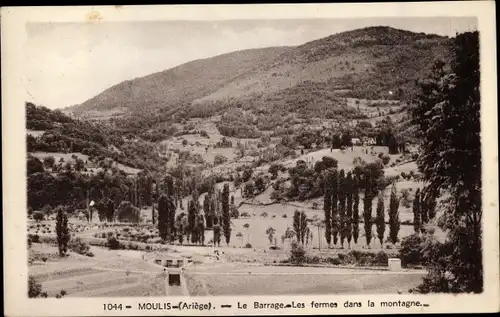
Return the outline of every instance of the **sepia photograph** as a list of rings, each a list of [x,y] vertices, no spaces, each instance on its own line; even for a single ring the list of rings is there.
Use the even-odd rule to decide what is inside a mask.
[[[113,298],[267,296],[269,302],[250,302],[253,309],[275,309],[271,296],[316,295],[366,295],[481,294],[485,290],[483,197],[484,175],[481,71],[482,53],[481,31],[477,16],[360,17],[173,20],[109,21],[94,9],[84,21],[26,22],[23,58],[23,134],[25,202],[24,227],[18,227],[26,240],[26,263],[27,273],[22,278],[29,299],[103,298],[112,303]],[[302,303],[291,302],[291,308],[335,308],[313,298]],[[337,303],[345,308],[361,307],[367,303],[355,300]],[[147,309],[161,310],[166,303],[150,303]],[[398,305],[396,300],[389,300],[380,307]],[[114,304],[104,304],[104,310],[118,309]]]

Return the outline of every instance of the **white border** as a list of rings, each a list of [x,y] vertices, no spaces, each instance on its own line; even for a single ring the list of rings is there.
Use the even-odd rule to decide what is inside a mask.
[[[32,7],[1,8],[2,67],[3,179],[4,229],[4,282],[5,316],[29,316],[35,314],[39,316],[130,315],[211,315],[264,314],[326,314],[411,313],[490,312],[499,310],[499,254],[498,235],[499,231],[498,186],[496,66],[496,45],[495,5],[493,1],[458,1],[460,2],[341,4],[217,5],[102,7]],[[75,22],[98,23],[102,21],[187,20],[262,19],[284,19],[382,17],[446,17],[477,16],[481,48],[482,136],[484,232],[484,267],[485,291],[479,295],[357,295],[285,296],[206,297],[202,298],[190,297],[188,301],[210,302],[214,305],[232,304],[234,308],[205,311],[137,311],[137,303],[145,302],[146,298],[42,299],[27,299],[27,263],[25,203],[26,199],[25,168],[26,160],[24,122],[24,105],[26,93],[23,88],[23,47],[26,39],[25,22]],[[307,307],[311,301],[338,302],[340,308],[330,309],[236,310],[237,301],[246,302],[251,309],[253,299],[268,302],[305,302]],[[366,307],[345,309],[342,305],[347,300],[354,301],[417,300],[430,304],[428,308],[370,308]],[[103,311],[103,303],[118,303],[133,305],[132,309],[119,312]],[[181,298],[157,298],[148,300],[154,302],[180,302]]]

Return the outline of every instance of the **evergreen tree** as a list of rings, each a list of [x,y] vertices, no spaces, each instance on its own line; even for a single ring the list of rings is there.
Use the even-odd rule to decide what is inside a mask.
[[[306,238],[309,233],[309,230],[307,222],[307,218],[305,212],[302,211],[300,215],[300,219],[301,243],[304,244]]]
[[[301,215],[299,211],[297,210],[295,210],[293,218],[293,227],[296,234],[298,244],[301,240],[301,227],[300,223],[301,219]]]
[[[352,221],[353,225],[352,232],[353,239],[355,244],[357,244],[359,236],[359,186],[358,182],[359,182],[358,178],[355,176],[354,180],[353,193],[353,212]]]
[[[193,244],[194,243],[196,242],[198,237],[196,233],[196,216],[197,218],[195,203],[191,200],[189,200],[188,205],[188,227],[187,229],[191,238],[190,240]]]
[[[229,207],[229,185],[226,183],[223,188],[222,197],[222,216],[223,220],[222,227],[226,242],[229,245],[231,234],[230,220]]]
[[[387,143],[389,154],[397,154],[398,152],[398,143],[394,134],[392,131],[389,131],[389,134]]]
[[[197,242],[203,245],[204,245],[205,237],[205,221],[203,215],[198,215],[198,217],[196,227],[198,241]]]
[[[213,237],[214,245],[220,246],[221,232],[221,228],[219,224],[218,224],[217,218],[214,219],[213,230]]]
[[[160,197],[158,205],[158,226],[159,234],[160,238],[164,241],[166,241],[168,237],[168,228],[167,224],[168,214],[168,197],[164,194],[163,193]]]
[[[339,186],[338,194],[339,200],[339,225],[340,223],[339,229],[341,248],[345,247],[344,246],[344,241],[346,237],[346,212],[345,208],[346,198],[346,194],[345,173],[343,169],[342,169],[339,174],[339,178],[338,182]]]
[[[397,192],[395,184],[395,182],[392,187],[391,192],[389,210],[389,226],[390,230],[389,233],[389,237],[392,243],[395,244],[398,240],[398,235],[400,228],[399,213],[398,209],[399,205],[399,200],[397,196]]]
[[[331,204],[332,214],[332,220],[331,218],[332,223],[331,227],[333,238],[333,244],[337,246],[339,229],[338,212],[338,196],[339,192],[338,183],[338,175],[337,170],[333,170],[332,175],[331,181],[332,193],[332,200]]]
[[[342,145],[342,141],[339,135],[338,134],[334,134],[332,138],[332,145],[331,143],[332,149],[340,149]]]
[[[385,216],[384,203],[384,199],[383,192],[381,192],[378,197],[376,213],[376,225],[378,237],[381,247],[382,249],[383,245],[383,242],[385,230]]]
[[[413,214],[414,230],[416,234],[419,234],[421,229],[421,224],[420,205],[420,190],[418,187],[415,193],[415,197],[413,201],[413,207],[412,205]]]
[[[325,178],[324,189],[325,194],[324,195],[324,204],[325,226],[325,237],[328,244],[330,247],[332,231],[331,230],[331,216],[332,208],[331,204],[332,200],[331,179],[332,177],[330,173],[327,173]]]
[[[364,176],[365,186],[364,190],[363,207],[363,212],[364,226],[366,242],[367,246],[370,247],[372,236],[372,200],[373,190],[371,187],[370,175],[365,174]]]
[[[209,194],[205,195],[205,196],[203,204],[203,210],[205,215],[206,225],[207,228],[212,228],[213,224],[213,217],[211,211],[211,198]]]
[[[68,218],[66,213],[60,205],[57,209],[56,224],[56,230],[58,247],[60,256],[64,256],[68,249],[68,244],[71,237],[69,232],[68,223]]]
[[[176,209],[174,201],[175,195],[172,176],[168,176],[166,179],[166,193],[168,201],[167,204],[167,236],[169,241],[172,242],[175,240],[176,233],[175,232],[175,213]]]
[[[346,201],[347,202],[346,209],[345,231],[345,235],[348,243],[348,247],[350,248],[350,246],[352,238],[352,233],[353,211],[353,191],[354,185],[352,177],[352,173],[350,171],[347,173],[346,184],[346,192],[347,196]]]

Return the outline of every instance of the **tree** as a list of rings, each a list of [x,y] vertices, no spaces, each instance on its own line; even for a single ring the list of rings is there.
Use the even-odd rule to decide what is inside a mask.
[[[29,298],[36,298],[41,296],[42,292],[42,286],[33,276],[29,275],[28,282],[28,294]]]
[[[159,234],[160,238],[164,241],[166,241],[168,234],[167,220],[168,214],[168,197],[164,194],[163,193],[160,197],[158,205],[158,226]]]
[[[198,238],[196,230],[196,222],[197,216],[195,204],[191,199],[188,203],[188,229],[187,227],[188,233],[189,231],[188,238],[189,236],[192,238],[190,239],[192,243],[196,243]]]
[[[140,209],[134,206],[128,201],[122,201],[119,206],[117,212],[118,210],[117,215],[118,221],[123,222],[128,222],[139,223],[140,219]]]
[[[64,256],[68,249],[68,244],[71,237],[69,232],[68,223],[68,218],[66,213],[60,205],[57,209],[56,226],[56,230],[58,247],[60,256]]]
[[[209,194],[207,194],[204,199],[203,206],[203,210],[205,215],[206,223],[206,227],[208,228],[212,228],[213,224],[213,217],[211,209],[211,205],[210,198]]]
[[[345,234],[344,234],[347,240],[349,249],[350,249],[350,246],[352,238],[352,232],[353,210],[353,191],[354,185],[352,177],[352,173],[350,171],[347,173],[346,184],[346,209],[345,230]]]
[[[331,224],[333,239],[333,244],[336,245],[338,240],[339,225],[338,220],[338,179],[338,175],[336,170],[333,170],[332,173],[331,182],[332,198],[331,202],[332,216],[332,220],[331,218],[332,224]]]
[[[399,206],[399,200],[397,196],[397,190],[394,182],[392,187],[389,205],[389,238],[394,245],[398,240],[398,235],[400,227],[399,214],[398,208]]]
[[[339,135],[338,134],[334,134],[332,138],[332,142],[331,147],[333,149],[340,149],[342,145],[342,141]]]
[[[183,211],[182,213],[178,215],[175,222],[177,238],[180,244],[182,245],[184,240],[185,229],[186,227],[186,221],[185,214]]]
[[[378,197],[376,213],[376,225],[378,237],[381,247],[382,248],[383,247],[383,243],[385,228],[385,216],[384,203],[384,199],[383,192],[381,192]]]
[[[108,222],[112,222],[114,218],[115,209],[113,201],[108,199],[107,201],[106,210],[106,217]]]
[[[301,235],[300,233],[301,239],[301,243],[304,244],[305,240],[305,238],[309,232],[309,230],[307,222],[307,218],[305,212],[302,211],[300,215],[300,227]]]
[[[205,223],[204,219],[202,215],[198,215],[198,217],[196,225],[197,236],[198,240],[197,242],[203,245],[204,245],[205,239]]]
[[[43,212],[41,211],[35,211],[33,214],[33,219],[37,222],[41,221],[43,220],[45,216]]]
[[[259,194],[266,190],[265,186],[265,183],[262,177],[257,177],[255,180],[255,191]]]
[[[413,117],[423,137],[421,151],[417,161],[418,166],[428,184],[425,195],[427,199],[435,201],[442,191],[448,192],[450,197],[440,202],[442,213],[438,223],[447,233],[447,242],[438,245],[435,255],[428,263],[429,274],[419,288],[419,292],[470,292],[479,293],[483,291],[482,234],[481,170],[480,107],[479,33],[475,31],[458,34],[453,41],[454,56],[448,71],[443,62],[436,63],[430,76],[420,84],[421,92],[417,97]]]
[[[293,220],[293,224],[294,230],[296,234],[298,243],[304,244],[305,240],[305,236],[308,228],[307,223],[307,216],[306,218],[305,212],[296,210],[294,213]]]
[[[372,202],[371,191],[369,187],[369,182],[365,182],[365,191],[363,201],[363,213],[364,227],[366,242],[366,244],[369,248],[370,246],[372,235]]]
[[[219,224],[215,224],[214,222],[213,229],[213,240],[214,246],[220,246],[221,233],[221,229]]]
[[[253,182],[252,181],[250,181],[246,183],[245,184],[243,193],[243,197],[246,198],[253,198],[255,193],[255,187]]]
[[[269,243],[272,244],[276,230],[274,228],[270,227],[268,227],[265,232],[268,237]]]
[[[220,165],[226,163],[228,160],[228,158],[222,155],[218,154],[214,157],[214,164],[216,165]]]
[[[394,134],[392,131],[389,131],[389,135],[387,143],[389,154],[397,154],[398,152],[398,143]]]
[[[36,173],[43,173],[44,171],[43,163],[36,157],[30,156],[29,155],[27,162],[27,174],[30,175]]]
[[[358,180],[356,176],[355,176],[353,180],[353,209],[352,224],[353,222],[352,233],[353,239],[355,244],[357,244],[359,236],[359,195]]]
[[[339,172],[339,178],[338,182],[339,188],[338,192],[339,202],[339,232],[340,236],[341,248],[345,247],[344,246],[344,241],[346,237],[346,184],[345,173],[343,169]]]
[[[227,244],[229,245],[231,234],[230,222],[229,207],[229,185],[226,183],[223,188],[222,197],[222,215],[223,221],[222,225],[225,238]]]
[[[43,159],[43,165],[47,168],[52,168],[54,166],[55,162],[55,158],[52,156],[48,156]]]
[[[293,220],[293,227],[297,237],[297,240],[300,244],[301,239],[300,232],[300,213],[297,209],[294,213]]]
[[[325,189],[324,190],[325,194],[324,195],[324,204],[325,226],[325,237],[328,244],[330,247],[332,231],[331,230],[331,216],[332,208],[331,204],[332,194],[332,186],[331,181],[332,175],[329,173],[327,173],[325,179],[326,179],[324,185]]]
[[[415,234],[419,234],[421,229],[421,224],[420,205],[420,188],[417,188],[417,189],[415,193],[415,197],[413,201],[412,212],[413,210],[413,218],[414,228]]]

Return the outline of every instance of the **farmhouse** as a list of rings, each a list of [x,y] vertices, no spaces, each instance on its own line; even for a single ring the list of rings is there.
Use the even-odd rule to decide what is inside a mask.
[[[362,144],[361,140],[358,138],[352,138],[351,141],[351,143],[353,146],[360,145]]]
[[[171,268],[179,268],[189,263],[192,263],[192,259],[189,256],[173,254],[164,254],[159,255],[155,255],[154,261],[156,264]]]
[[[364,137],[362,142],[364,146],[371,146],[376,145],[376,142],[374,138],[372,138]]]

